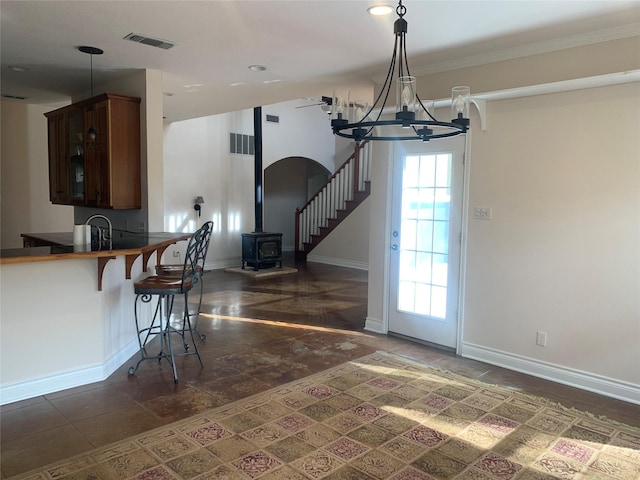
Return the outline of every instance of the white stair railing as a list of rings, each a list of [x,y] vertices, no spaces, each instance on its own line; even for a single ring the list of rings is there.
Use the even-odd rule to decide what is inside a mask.
[[[356,144],[354,152],[336,171],[322,188],[301,208],[296,209],[295,228],[295,249],[303,252],[305,244],[311,243],[313,235],[319,235],[320,227],[327,227],[329,220],[337,218],[338,211],[346,209],[348,201],[354,200],[357,192],[364,192],[371,173],[371,149],[368,142]]]

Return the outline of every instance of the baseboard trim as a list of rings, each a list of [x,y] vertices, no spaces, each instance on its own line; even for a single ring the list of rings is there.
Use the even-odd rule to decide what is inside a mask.
[[[325,257],[311,254],[307,256],[307,261],[312,262],[326,264],[343,267],[367,271],[369,270],[368,263],[353,261],[332,257]],[[237,267],[241,266],[242,262],[241,257],[231,259],[214,261],[205,263],[205,271],[217,270],[222,269]]]
[[[331,265],[368,271],[368,263],[354,261],[331,257],[327,257],[310,254],[307,257],[307,261],[311,262],[327,264]]]
[[[370,317],[367,316],[365,322],[364,330],[374,333],[381,334],[385,334],[387,333],[384,328],[383,322],[381,320]]]
[[[236,257],[236,258],[224,260],[220,260],[212,262],[207,262],[205,265],[205,271],[218,270],[227,268],[238,267],[242,266],[242,261],[241,257]]]
[[[598,375],[545,362],[465,342],[462,342],[459,354],[463,357],[469,358],[559,383],[589,391],[635,404],[640,404],[640,386],[627,382],[617,380]]]
[[[104,380],[115,371],[139,350],[138,341],[134,340],[128,344],[109,359],[103,364],[88,365],[76,370],[72,370],[32,380],[3,385],[0,386],[0,405],[3,405],[39,396]]]

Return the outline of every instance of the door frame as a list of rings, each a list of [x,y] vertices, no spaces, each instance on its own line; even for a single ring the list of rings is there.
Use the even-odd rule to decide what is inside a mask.
[[[469,214],[469,200],[471,157],[470,151],[471,139],[471,129],[465,135],[464,149],[463,170],[462,174],[463,178],[461,208],[461,230],[459,272],[459,283],[457,305],[458,317],[455,352],[459,355],[463,336],[464,326],[464,307],[466,275],[467,241]],[[382,319],[382,333],[389,335],[390,297],[391,293],[390,266],[391,245],[394,241],[391,235],[392,225],[393,181],[394,147],[388,149],[389,155],[387,166],[387,182],[386,189],[387,193],[385,204],[386,209],[385,216],[384,268],[383,281],[384,289]]]

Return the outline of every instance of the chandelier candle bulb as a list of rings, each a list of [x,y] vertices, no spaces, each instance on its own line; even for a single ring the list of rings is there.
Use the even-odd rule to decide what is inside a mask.
[[[416,81],[415,77],[407,76],[398,78],[398,92],[399,96],[397,104],[401,106],[400,111],[415,111],[415,100],[416,96],[415,93]]]
[[[451,118],[455,121],[466,119],[468,126],[470,97],[470,88],[466,86],[456,86],[452,90]]]
[[[412,76],[402,76],[398,78],[397,85],[397,104],[396,119],[402,120],[402,128],[406,129],[411,128],[411,121],[415,119],[416,87],[416,79]]]
[[[403,110],[407,110],[409,108],[410,102],[410,92],[411,94],[409,87],[405,86],[402,90],[402,106]]]
[[[332,122],[337,122],[340,124],[348,124],[348,119],[349,97],[350,89],[346,88],[335,88],[333,93],[332,106],[331,118]]]

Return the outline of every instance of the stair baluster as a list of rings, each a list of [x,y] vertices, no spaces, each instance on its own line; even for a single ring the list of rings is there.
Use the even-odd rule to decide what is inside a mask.
[[[355,145],[354,153],[341,165],[322,188],[301,208],[296,208],[295,221],[295,240],[296,258],[305,260],[307,254],[354,210],[370,193],[371,151],[368,141]]]

